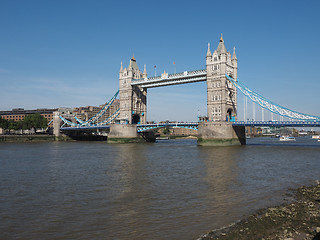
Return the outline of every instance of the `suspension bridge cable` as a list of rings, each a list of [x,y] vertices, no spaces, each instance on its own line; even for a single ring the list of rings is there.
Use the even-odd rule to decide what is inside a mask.
[[[259,94],[251,90],[241,82],[235,80],[226,74],[227,79],[238,89],[246,96],[247,96],[253,101],[258,104],[263,108],[264,108],[273,113],[279,114],[279,115],[300,120],[320,120],[320,117],[307,114],[304,114],[287,108],[279,105],[265,98]]]

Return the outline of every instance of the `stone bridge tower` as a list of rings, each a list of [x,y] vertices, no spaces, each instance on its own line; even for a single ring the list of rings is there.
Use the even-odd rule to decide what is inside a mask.
[[[120,109],[120,113],[118,118],[121,123],[136,124],[146,124],[146,106],[147,90],[146,88],[142,88],[138,86],[132,86],[131,83],[135,79],[147,78],[146,68],[145,66],[143,74],[139,69],[139,68],[134,57],[133,56],[128,67],[123,69],[122,63],[121,61],[121,66],[119,74],[119,79]]]
[[[236,88],[227,80],[226,75],[227,74],[236,80],[237,78],[237,58],[234,50],[232,57],[230,52],[227,52],[222,35],[219,44],[216,50],[212,54],[210,48],[210,44],[208,44],[208,49],[206,57],[207,83],[207,111],[208,121],[199,122],[198,133],[198,145],[222,146],[237,145],[242,145],[246,144],[245,131],[245,126],[233,126],[231,122],[237,120],[237,95]]]
[[[234,50],[232,58],[230,52],[227,52],[222,35],[218,46],[216,50],[211,54],[210,48],[210,44],[208,44],[208,49],[206,57],[207,83],[207,115],[209,121],[232,121],[236,120],[237,116],[237,102],[236,89],[226,78],[225,74],[227,74],[236,80],[237,78],[237,58]]]

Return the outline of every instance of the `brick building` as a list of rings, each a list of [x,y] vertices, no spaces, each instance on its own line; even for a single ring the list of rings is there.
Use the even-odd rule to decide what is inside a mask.
[[[4,119],[14,121],[20,121],[24,120],[27,115],[38,113],[47,119],[48,123],[53,119],[53,112],[58,110],[57,108],[53,109],[40,109],[30,110],[26,110],[22,108],[15,108],[17,109],[13,109],[10,111],[0,111],[0,115],[2,119]],[[52,123],[49,125],[52,126]]]
[[[78,107],[74,108],[73,111],[80,120],[86,121],[88,120],[97,114],[102,110],[105,105],[106,104],[103,104],[99,106],[94,106]],[[115,99],[111,106],[109,108],[106,112],[98,121],[98,122],[102,122],[104,121],[114,114],[119,108],[119,103],[120,105],[119,99]]]

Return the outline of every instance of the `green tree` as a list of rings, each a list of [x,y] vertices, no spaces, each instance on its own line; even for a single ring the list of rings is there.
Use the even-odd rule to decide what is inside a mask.
[[[1,115],[0,118],[0,128],[3,128],[5,130],[9,128],[9,121],[6,119],[2,119]]]
[[[28,129],[34,129],[35,133],[37,129],[38,128],[46,128],[47,126],[47,119],[42,116],[41,114],[37,113],[33,114],[31,114],[26,116],[24,120],[25,127]]]
[[[167,128],[164,128],[163,133],[164,134],[166,135],[170,133],[170,131],[169,127],[165,127]]]

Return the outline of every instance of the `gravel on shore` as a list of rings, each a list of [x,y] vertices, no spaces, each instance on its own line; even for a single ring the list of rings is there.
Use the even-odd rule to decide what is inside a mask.
[[[279,206],[262,209],[258,211],[254,214],[238,222],[231,226],[217,230],[211,231],[197,239],[200,240],[270,240],[320,240],[320,182],[316,180],[316,185],[310,186],[302,186],[297,189],[290,189],[290,193],[288,195],[292,194],[293,200]]]

